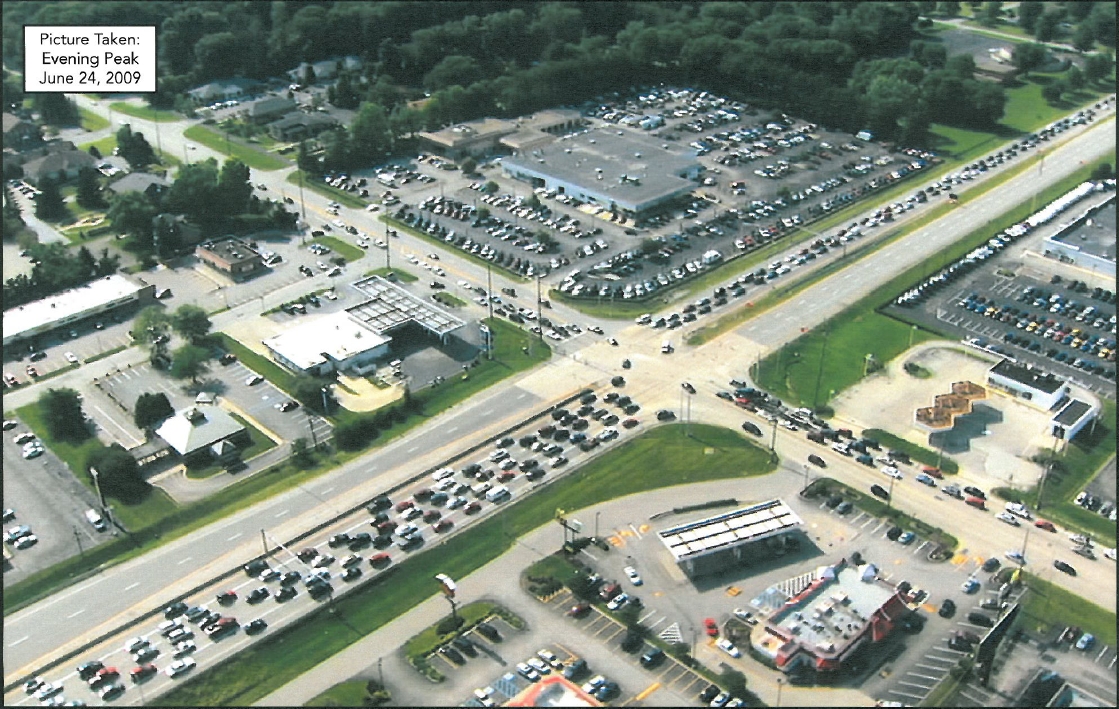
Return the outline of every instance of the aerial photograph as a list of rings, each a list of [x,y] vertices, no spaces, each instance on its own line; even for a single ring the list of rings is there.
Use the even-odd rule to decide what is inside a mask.
[[[1116,542],[1116,2],[750,2],[559,0],[8,0],[3,18],[3,706],[336,707],[1114,707],[1119,701]]]

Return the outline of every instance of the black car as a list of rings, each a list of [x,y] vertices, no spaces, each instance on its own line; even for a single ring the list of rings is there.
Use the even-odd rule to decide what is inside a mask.
[[[290,586],[299,582],[302,580],[302,576],[300,572],[296,571],[288,571],[281,577],[280,582],[282,586]]]
[[[654,667],[664,660],[665,655],[664,651],[659,648],[651,648],[641,656],[640,661],[643,667],[648,668]]]
[[[1000,568],[1001,564],[1000,560],[996,557],[991,557],[984,561],[981,569],[985,572],[992,572],[996,571]]]
[[[278,602],[283,602],[289,599],[294,598],[297,594],[296,587],[288,585],[281,588],[274,596],[275,600]]]
[[[170,619],[177,617],[183,614],[187,611],[188,607],[186,603],[180,601],[172,604],[166,608],[164,612],[165,618]]]
[[[948,618],[953,616],[956,610],[956,604],[950,599],[944,599],[938,613],[941,617]]]
[[[94,675],[100,670],[104,668],[104,663],[100,660],[91,660],[77,667],[77,672],[81,680],[87,680]]]
[[[886,536],[890,541],[895,541],[899,538],[903,531],[901,527],[894,525],[887,531]]]
[[[1076,576],[1077,572],[1075,568],[1066,562],[1059,560],[1054,560],[1053,564],[1055,568],[1063,572],[1072,576]]]
[[[333,535],[328,541],[328,546],[333,548],[348,544],[350,540],[350,537],[348,533],[343,532]]]
[[[563,671],[564,678],[570,680],[574,679],[588,672],[588,666],[585,659],[580,658],[575,660],[565,667]]]
[[[833,509],[839,505],[843,501],[841,496],[837,495],[831,495],[826,502],[826,507]]]
[[[372,535],[366,532],[362,532],[350,536],[348,547],[349,551],[357,551],[364,548],[372,543]]]
[[[717,685],[713,684],[709,685],[699,693],[699,700],[705,704],[709,703],[710,701],[722,691]]]
[[[747,432],[753,435],[757,436],[761,436],[762,432],[760,428],[755,424],[749,421],[747,421],[742,424],[742,429]]]
[[[827,465],[823,458],[818,455],[814,454],[810,454],[808,457],[808,461],[813,464],[817,466],[826,469]]]
[[[621,387],[625,385],[625,380],[623,376],[618,375],[611,378],[611,384],[616,387]]]
[[[889,494],[886,489],[879,485],[875,484],[876,485],[872,485],[870,489],[872,494],[882,499],[887,500],[889,499]]]
[[[853,504],[849,501],[843,501],[835,508],[837,513],[842,514],[846,514],[853,509]]]
[[[675,419],[675,414],[673,411],[666,409],[662,409],[657,412],[657,419],[661,421],[667,421]]]
[[[993,627],[994,621],[988,616],[982,613],[973,611],[968,613],[967,620],[973,624],[988,628]]]
[[[243,630],[250,635],[261,632],[268,627],[265,620],[261,619],[255,619],[243,627]]]
[[[471,657],[477,656],[478,652],[473,642],[466,638],[461,636],[457,636],[451,640],[451,644],[458,650]]]
[[[449,645],[445,645],[439,648],[439,653],[454,663],[460,665],[465,664],[465,657],[456,649]]]
[[[475,627],[477,631],[488,639],[494,642],[500,641],[501,637],[500,633],[491,625],[485,622],[481,622]]]
[[[259,603],[272,594],[268,589],[262,586],[261,587],[252,591],[246,600],[250,603]]]
[[[375,514],[378,511],[386,509],[392,506],[392,500],[386,495],[382,494],[375,498],[366,508],[371,514]]]
[[[968,486],[963,489],[965,493],[972,496],[980,498],[985,500],[986,496],[984,492],[980,489],[973,486]]]

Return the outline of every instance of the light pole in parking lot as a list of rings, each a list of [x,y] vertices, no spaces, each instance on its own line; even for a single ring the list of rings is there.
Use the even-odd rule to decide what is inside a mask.
[[[80,534],[76,526],[74,526],[73,529],[74,534],[79,550],[80,557],[84,557],[84,551],[82,546]]]
[[[775,705],[776,707],[780,707],[781,697],[781,693],[783,685],[783,679],[779,677],[777,680],[777,697]]]

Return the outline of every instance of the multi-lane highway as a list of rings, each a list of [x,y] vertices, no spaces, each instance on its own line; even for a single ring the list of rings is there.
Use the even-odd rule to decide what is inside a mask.
[[[635,362],[627,391],[644,405],[644,418],[660,406],[679,409],[678,383],[682,372],[701,372],[712,382],[741,376],[759,353],[789,340],[866,294],[900,270],[929,257],[955,239],[1098,156],[1114,152],[1113,120],[1109,115],[1049,151],[1043,173],[1031,171],[839,273],[732,332],[700,348],[681,348],[671,358],[659,355],[661,335],[647,327],[608,325],[623,345],[622,350],[586,338],[565,345],[568,355],[445,413],[429,425],[286,494],[278,496],[78,584],[5,619],[5,683],[10,682],[90,638],[117,627],[259,553],[261,528],[277,539],[287,539],[486,438],[584,384],[601,383],[607,374],[620,372],[621,350]],[[1005,542],[1008,549],[1020,543],[1020,534],[989,517],[962,530],[952,500],[929,504],[927,489],[899,485],[897,504],[958,535],[965,546]],[[711,396],[695,396],[692,401],[692,418],[730,425],[741,423],[741,413]],[[1075,590],[1112,609],[1115,605],[1115,582],[1089,573],[1075,581]],[[781,431],[776,448],[784,456],[802,460],[809,446],[799,436]],[[880,474],[838,461],[835,474],[862,486]],[[478,281],[480,267],[459,262],[454,268]],[[218,317],[217,325],[248,314],[234,310]],[[165,149],[175,132],[166,129],[161,136]],[[565,313],[568,320],[588,321],[586,317]],[[417,240],[413,251],[429,248]],[[16,394],[33,397],[32,388]],[[80,374],[88,379],[92,368]]]

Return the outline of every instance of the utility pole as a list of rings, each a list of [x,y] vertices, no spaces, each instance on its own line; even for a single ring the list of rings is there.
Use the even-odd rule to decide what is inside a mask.
[[[80,534],[76,526],[73,529],[74,534],[79,550],[80,556],[84,557],[84,551],[82,546]]]
[[[313,423],[313,420],[310,413],[307,409],[304,409],[307,416],[307,419],[312,439],[313,448],[317,450],[318,446],[317,439]]]
[[[537,306],[536,310],[537,318],[537,326],[540,331],[537,335],[542,342],[543,334],[543,328],[540,324],[540,320],[542,316],[541,277],[537,275],[536,280],[536,296]]]
[[[261,536],[263,549],[263,553],[267,556],[269,551],[266,536],[265,529],[261,528]]]

